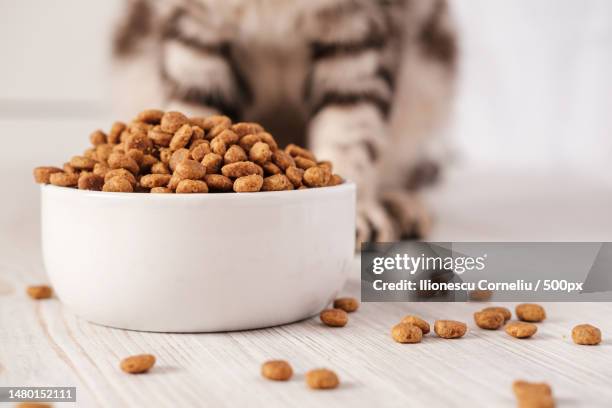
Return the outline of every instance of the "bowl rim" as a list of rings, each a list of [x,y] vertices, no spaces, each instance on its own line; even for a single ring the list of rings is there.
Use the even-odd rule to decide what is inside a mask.
[[[273,191],[250,193],[204,193],[182,194],[166,194],[107,192],[87,190],[81,190],[77,188],[57,186],[49,184],[40,184],[41,193],[47,191],[59,194],[72,195],[95,198],[108,199],[151,201],[166,200],[175,202],[180,201],[216,201],[235,200],[235,196],[240,196],[241,201],[250,200],[296,198],[299,193],[305,199],[311,199],[319,197],[323,198],[327,196],[355,191],[356,187],[355,183],[350,181],[346,181],[342,184],[334,186],[297,190]]]

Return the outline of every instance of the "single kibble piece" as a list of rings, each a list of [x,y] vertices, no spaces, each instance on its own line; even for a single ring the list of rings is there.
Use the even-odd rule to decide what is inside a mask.
[[[247,152],[251,150],[255,143],[262,141],[261,135],[257,134],[248,134],[244,136],[239,140],[239,145],[243,148],[245,152]]]
[[[589,324],[582,324],[574,327],[572,331],[572,338],[575,343],[581,345],[596,345],[601,343],[602,337],[600,329],[596,327]]]
[[[179,130],[179,128],[185,124],[189,121],[186,116],[179,112],[170,111],[165,113],[161,118],[160,127],[162,131],[169,133],[174,133]]]
[[[516,306],[515,312],[519,320],[530,322],[539,322],[543,321],[546,317],[545,311],[543,307],[537,304],[526,304],[520,304]]]
[[[157,145],[161,147],[168,147],[171,141],[174,136],[173,134],[162,131],[160,126],[155,126],[148,131],[148,137]]]
[[[77,173],[58,172],[56,173],[52,173],[49,178],[50,184],[58,186],[67,187],[72,187],[77,186],[79,177]]]
[[[140,112],[137,116],[135,120],[141,122],[152,124],[159,124],[164,114],[163,110],[155,109],[147,109]]]
[[[35,181],[37,183],[46,184],[50,184],[50,176],[55,173],[60,173],[64,171],[60,168],[48,166],[44,166],[42,167],[36,167],[33,172]]]
[[[169,161],[169,166],[172,171],[174,171],[181,162],[190,158],[190,153],[188,149],[184,148],[180,148],[172,153],[172,154]]]
[[[267,162],[262,165],[263,171],[264,169],[264,174],[268,175],[272,175],[281,174],[282,170],[275,164],[271,162]]]
[[[140,180],[140,184],[144,187],[148,188],[163,187],[167,185],[171,178],[171,176],[167,174],[151,174],[143,176]]]
[[[103,186],[103,191],[108,192],[122,192],[126,193],[135,191],[131,181],[125,177],[119,176],[115,176],[104,182],[106,183]]]
[[[92,145],[96,146],[101,145],[107,143],[107,137],[105,133],[101,130],[96,130],[90,134],[90,141]]]
[[[511,322],[506,325],[505,329],[506,333],[516,338],[528,338],[534,335],[537,331],[537,326],[531,323],[521,322]]]
[[[290,144],[285,147],[285,152],[289,154],[293,157],[303,157],[305,158],[316,162],[316,159],[313,153],[306,149],[298,146],[294,144]]]
[[[38,285],[34,286],[28,286],[26,291],[27,291],[28,296],[32,298],[33,299],[46,299],[51,297],[53,292],[51,287],[47,285]]]
[[[335,309],[329,309],[323,310],[320,314],[320,320],[326,325],[332,327],[342,327],[346,325],[348,321],[348,314],[344,310],[333,308]]]
[[[73,168],[80,170],[92,170],[96,162],[96,161],[90,158],[82,156],[73,156],[69,163]]]
[[[460,337],[464,336],[467,331],[467,325],[463,322],[448,320],[437,320],[434,324],[434,330],[436,334],[440,337],[448,339],[460,338]]]
[[[264,178],[263,183],[261,190],[264,191],[274,191],[291,190],[295,189],[293,185],[287,177],[283,174],[277,174]]]
[[[327,186],[336,186],[344,183],[344,179],[340,176],[336,174],[332,174],[330,178],[330,180]]]
[[[294,160],[290,155],[285,152],[281,150],[277,150],[273,152],[272,157],[272,161],[280,168],[284,171],[289,167],[291,166],[295,166],[295,162]]]
[[[222,174],[227,177],[234,178],[242,177],[252,175],[256,175],[263,176],[263,169],[255,163],[246,161],[242,161],[224,165],[221,169]]]
[[[260,191],[263,184],[263,178],[259,175],[253,174],[246,176],[240,177],[235,180],[233,184],[233,191],[241,193],[251,192],[255,192]]]
[[[278,146],[275,139],[274,138],[270,133],[266,132],[261,132],[257,134],[260,138],[262,142],[268,144],[272,152],[276,151],[278,148]]]
[[[504,307],[487,307],[482,309],[483,313],[485,311],[490,311],[497,312],[501,313],[504,317],[504,321],[507,321],[511,319],[512,315],[510,310]]]
[[[547,383],[532,383],[522,380],[518,380],[513,383],[512,389],[517,399],[519,408],[554,408],[555,404],[551,388]]]
[[[213,152],[221,156],[225,155],[227,151],[227,145],[224,140],[218,137],[216,137],[210,141],[210,145],[212,152]]]
[[[263,127],[257,123],[249,122],[239,122],[241,123],[236,123],[231,126],[231,128],[238,136],[242,137],[251,134],[255,134],[263,131]]]
[[[111,179],[115,177],[122,177],[127,179],[133,187],[136,186],[137,182],[135,176],[130,172],[124,169],[116,169],[106,172],[106,173],[104,177],[105,181],[105,183],[109,181]]]
[[[174,192],[170,189],[166,187],[155,187],[150,190],[151,193],[161,193],[165,194],[172,193]]]
[[[208,187],[206,183],[200,180],[194,180],[186,179],[179,182],[176,188],[176,193],[181,193],[185,194],[194,193],[208,193]]]
[[[359,307],[359,302],[357,299],[350,297],[345,297],[341,298],[334,299],[333,306],[334,308],[343,310],[348,313],[355,312]]]
[[[247,161],[247,156],[243,148],[238,145],[231,145],[227,150],[224,155],[224,160],[225,164],[229,164],[238,162]]]
[[[428,322],[424,320],[417,316],[411,315],[407,315],[401,320],[401,324],[402,323],[408,324],[416,326],[420,328],[423,334],[426,334],[430,332],[430,326]]]
[[[293,370],[291,366],[287,361],[283,360],[272,360],[264,363],[261,368],[261,372],[262,376],[268,379],[276,381],[287,381],[291,378],[293,374]]]
[[[272,152],[269,145],[263,142],[256,142],[252,147],[249,152],[249,157],[252,161],[262,165],[270,160],[272,155]]]
[[[125,154],[119,153],[114,153],[109,156],[108,162],[110,169],[117,169],[122,168],[127,170],[136,175],[139,171],[139,165],[134,159],[130,157]]]
[[[218,173],[220,169],[223,162],[223,157],[215,153],[209,153],[204,156],[201,162],[206,168],[206,174],[213,174]]]
[[[86,172],[82,172],[79,177],[78,182],[78,188],[83,190],[101,191],[104,184],[104,177],[100,176],[93,173]]]
[[[304,170],[296,167],[295,166],[291,166],[286,169],[286,175],[292,183],[296,189],[302,186],[302,182],[304,173]]]
[[[328,369],[315,369],[307,372],[305,377],[307,385],[312,389],[333,389],[339,386],[339,380],[337,375],[332,371]]]
[[[331,174],[327,169],[320,167],[309,167],[304,173],[303,178],[304,183],[309,187],[322,187],[326,186],[329,182],[331,178]]]
[[[196,180],[202,179],[206,173],[206,167],[197,161],[193,160],[186,159],[176,165],[175,172],[176,174],[185,179],[189,179]]]
[[[186,147],[191,139],[193,132],[191,125],[187,124],[184,124],[177,130],[170,142],[170,149],[175,150]]]
[[[237,134],[230,129],[223,129],[216,137],[223,141],[227,146],[232,145],[238,143],[238,142],[240,138]]]
[[[295,164],[296,162],[296,167],[297,167],[301,169],[306,170],[312,167],[316,167],[317,165],[318,164],[314,161],[300,156],[294,158]],[[320,167],[328,172],[329,172],[329,169],[325,167]]]
[[[154,355],[149,354],[142,354],[128,357],[122,360],[120,364],[120,369],[127,373],[134,374],[144,373],[151,369],[155,363],[156,360]]]
[[[208,186],[210,191],[214,191],[225,192],[232,191],[233,183],[231,179],[225,176],[217,174],[207,174],[204,176],[204,180]]]
[[[505,321],[504,316],[501,312],[495,311],[482,311],[474,313],[474,320],[478,327],[485,329],[491,330],[495,330],[503,326]]]
[[[423,334],[422,330],[417,326],[411,324],[403,323],[399,323],[392,327],[391,333],[392,337],[396,342],[401,343],[418,343],[421,341]]]

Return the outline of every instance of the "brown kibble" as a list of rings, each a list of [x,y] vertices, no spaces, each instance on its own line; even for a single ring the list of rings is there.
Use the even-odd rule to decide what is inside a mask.
[[[294,144],[290,144],[286,146],[285,151],[287,153],[293,157],[302,157],[310,160],[316,162],[316,159],[313,153],[306,149],[298,146]]]
[[[359,307],[359,302],[357,299],[350,297],[341,297],[343,298],[338,298],[334,300],[333,305],[334,308],[343,310],[348,313],[355,312]]]
[[[223,192],[232,191],[233,183],[231,179],[225,176],[217,174],[207,174],[204,176],[204,180],[208,186],[211,191],[216,191]]]
[[[140,132],[134,133],[130,133],[126,138],[124,143],[124,147],[125,153],[132,149],[135,149],[148,152],[152,149],[153,144],[152,140],[148,137],[146,132]]]
[[[16,405],[16,408],[52,408],[51,404],[35,402],[21,402]]]
[[[519,320],[530,322],[539,322],[543,321],[546,317],[545,311],[543,307],[537,304],[530,304],[524,303],[516,306],[515,311],[516,315]]]
[[[318,166],[324,168],[328,169],[331,173],[333,170],[333,166],[331,162],[327,160],[325,160],[317,163]]]
[[[263,183],[261,190],[264,191],[276,191],[291,190],[294,188],[293,185],[287,177],[283,174],[277,174],[264,178]]]
[[[206,173],[206,167],[200,163],[194,160],[186,159],[176,165],[175,172],[177,174],[181,177],[185,179],[198,180],[203,178]]]
[[[247,156],[244,150],[238,145],[233,145],[229,147],[224,155],[224,160],[225,164],[229,164],[248,160],[247,159]]]
[[[36,285],[34,286],[28,286],[26,290],[27,293],[30,298],[39,300],[42,299],[46,299],[52,297],[53,291],[51,287],[47,285]]]
[[[304,173],[304,170],[296,167],[295,166],[291,166],[286,169],[286,174],[289,179],[296,188],[302,186],[302,182]]]
[[[148,137],[153,141],[155,145],[162,147],[166,147],[170,146],[170,143],[174,135],[173,134],[162,131],[160,125],[154,127],[148,131]]]
[[[132,148],[125,153],[128,157],[132,158],[139,166],[141,166],[144,159],[144,155],[143,151],[135,148]]]
[[[332,175],[329,182],[327,186],[335,186],[340,185],[344,183],[344,179],[340,176],[336,174],[332,174]]]
[[[126,128],[126,127],[125,123],[121,122],[114,122],[109,133],[108,138],[108,143],[111,144],[115,144],[119,143],[121,134]]]
[[[410,324],[404,323],[399,323],[392,327],[391,335],[394,340],[399,343],[417,343],[421,342],[423,334],[422,330],[418,326]]]
[[[159,161],[156,157],[150,154],[145,154],[142,159],[140,163],[141,171],[143,173],[148,173],[154,164],[158,163]]]
[[[77,185],[79,189],[84,190],[101,191],[104,184],[104,179],[102,176],[87,172],[84,172],[80,174]]]
[[[170,180],[171,176],[167,174],[151,174],[143,176],[140,180],[140,184],[144,187],[148,188],[163,187],[167,186]]]
[[[437,320],[434,324],[434,330],[437,335],[442,338],[449,339],[459,338],[465,335],[467,331],[467,325],[463,322],[448,320]]]
[[[262,165],[263,170],[265,175],[271,175],[280,174],[283,172],[282,171],[278,166],[271,162],[267,162]]]
[[[278,381],[286,381],[290,379],[293,375],[293,371],[291,365],[287,361],[283,360],[272,360],[264,363],[261,368],[261,373],[263,377],[271,380]]]
[[[596,327],[589,324],[582,324],[574,327],[572,331],[572,339],[576,344],[583,345],[595,345],[600,344],[602,339],[602,335],[600,329]]]
[[[295,166],[295,162],[294,160],[290,155],[285,152],[281,150],[277,150],[273,152],[272,157],[272,161],[280,168],[284,171],[289,167],[291,166]]]
[[[212,152],[209,141],[203,140],[202,142],[197,144],[196,146],[192,146],[190,149],[190,153],[192,158],[197,161],[201,162],[207,153],[208,154]]]
[[[260,191],[263,184],[263,177],[257,174],[251,174],[251,175],[239,177],[234,181],[233,186],[233,190],[240,193],[247,192],[255,192]]]
[[[63,170],[64,172],[73,174],[78,172],[77,170],[68,163],[64,163],[63,168]]]
[[[169,111],[171,112],[167,112],[162,116],[160,124],[160,129],[165,132],[174,134],[177,131],[185,124],[189,122],[188,118],[180,112],[173,111]]]
[[[179,128],[176,132],[172,138],[170,142],[170,146],[169,146],[171,150],[177,150],[183,148],[188,145],[191,139],[193,132],[191,125],[185,124]]]
[[[537,331],[537,326],[531,323],[519,322],[511,322],[506,325],[505,329],[506,333],[516,338],[528,338],[534,335]]]
[[[150,170],[152,174],[170,174],[170,170],[166,164],[160,161],[152,165]]]
[[[246,151],[250,151],[250,150],[255,143],[262,141],[262,139],[260,135],[256,134],[248,134],[244,136],[239,140],[239,145]]]
[[[501,313],[504,317],[504,321],[507,321],[511,319],[512,315],[510,310],[504,307],[487,307],[482,309],[482,311],[492,311]]]
[[[56,172],[51,174],[49,178],[50,184],[58,186],[67,187],[73,187],[78,185],[79,174],[75,173],[60,172]]]
[[[256,142],[252,147],[249,152],[249,156],[250,160],[262,165],[267,162],[271,159],[272,153],[269,145],[263,142]]]
[[[230,129],[225,129],[219,133],[215,138],[218,138],[224,142],[226,146],[232,145],[238,143],[238,142],[240,138],[237,134]]]
[[[224,156],[227,151],[227,147],[226,143],[220,138],[216,137],[210,141],[210,145],[212,152],[213,152],[221,156]]]
[[[111,178],[116,177],[122,177],[127,179],[133,187],[136,186],[137,182],[136,179],[132,173],[124,169],[116,169],[108,171],[107,171],[104,177],[104,179],[105,183],[109,181]]]
[[[223,124],[219,124],[210,129],[210,130],[207,135],[207,139],[211,140],[218,136],[219,135],[224,131],[228,129],[228,127]]]
[[[332,327],[341,327],[345,326],[348,322],[348,314],[344,310],[335,308],[333,309],[327,309],[323,310],[320,314],[320,320],[326,325]]]
[[[97,146],[96,147],[96,156],[98,161],[106,162],[110,156],[113,152],[113,145],[109,144],[101,144]]]
[[[519,408],[554,408],[555,404],[552,393],[551,387],[545,383],[532,383],[522,380],[518,380],[513,383],[513,391],[517,399]]]
[[[304,170],[310,169],[309,168],[317,166],[316,162],[300,156],[294,158],[295,164],[296,162],[296,167],[297,167]],[[327,172],[330,172],[328,168],[326,167],[319,167]]]
[[[204,131],[201,127],[197,126],[192,126],[192,143],[195,141],[200,140],[204,140],[205,136],[205,132]]]
[[[327,169],[319,167],[311,167],[304,171],[303,182],[309,187],[324,187],[329,183],[331,176],[330,172]]]
[[[127,170],[134,174],[138,174],[139,170],[139,167],[136,161],[132,158],[124,154],[120,153],[112,153],[108,160],[109,167],[112,169],[117,169],[122,168]]]
[[[261,132],[257,134],[261,139],[261,141],[268,144],[270,148],[273,152],[277,150],[278,146],[276,141],[270,133],[265,132]]]
[[[423,334],[426,334],[430,332],[430,326],[428,322],[415,315],[407,315],[401,320],[401,324],[402,323],[413,325],[416,326],[420,328]]]
[[[107,137],[105,133],[101,130],[96,130],[90,134],[90,141],[93,146],[96,146],[107,143]]]
[[[503,326],[505,321],[504,316],[501,312],[495,311],[483,311],[478,312],[474,313],[474,319],[477,326],[484,329],[495,330]]]
[[[207,184],[203,181],[199,180],[193,180],[187,179],[179,182],[176,188],[176,193],[208,193],[208,188]]]
[[[170,188],[164,187],[155,187],[150,190],[151,193],[162,193],[166,194],[169,193],[173,193],[173,192]]]
[[[257,123],[251,122],[240,122],[232,125],[231,127],[232,131],[236,133],[240,137],[251,134],[255,134],[264,131],[263,127]]]
[[[215,127],[219,125],[225,127],[223,128],[228,128],[232,125],[231,120],[229,117],[222,115],[214,115],[205,118],[199,117],[192,117],[190,120],[191,123],[201,128],[206,131],[208,131]]]
[[[333,389],[339,386],[339,380],[336,374],[332,371],[328,369],[315,369],[307,372],[305,377],[307,385],[312,389]]]
[[[45,166],[42,167],[36,167],[33,172],[34,178],[36,183],[45,184],[50,184],[50,176],[55,173],[61,173],[63,170],[57,167]]]
[[[133,374],[137,374],[144,373],[151,369],[155,365],[156,359],[153,355],[149,354],[142,354],[131,356],[126,358],[121,361],[120,366],[121,370],[127,373]]]
[[[172,175],[170,180],[168,183],[167,187],[172,190],[175,191],[178,186],[179,183],[184,179],[177,174],[176,173]]]
[[[185,148],[182,148],[175,151],[170,158],[169,162],[169,166],[172,171],[176,170],[178,164],[184,161],[189,159],[190,155],[190,154],[189,150]]]
[[[164,113],[162,110],[156,109],[147,109],[140,112],[137,116],[135,120],[141,122],[156,125],[160,123]]]
[[[201,162],[206,168],[206,174],[213,174],[218,173],[221,168],[223,161],[223,157],[215,153],[209,153],[204,156]]]
[[[75,156],[69,161],[70,166],[76,169],[81,170],[93,170],[94,164],[95,166],[96,161],[90,158],[82,156]]]
[[[125,177],[119,176],[115,176],[106,181],[103,187],[103,191],[108,192],[133,192],[134,188],[131,182]]]
[[[224,165],[221,169],[222,174],[227,177],[234,178],[242,177],[250,175],[256,175],[263,176],[263,170],[261,167],[254,163],[246,161],[241,161],[243,162],[238,162]]]

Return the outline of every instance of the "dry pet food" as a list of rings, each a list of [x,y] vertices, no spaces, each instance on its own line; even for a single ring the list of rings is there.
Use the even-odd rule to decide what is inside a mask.
[[[328,369],[314,369],[307,372],[305,377],[307,385],[312,389],[331,389],[336,388],[339,384],[339,380],[336,374],[332,371]]]
[[[349,297],[345,297],[343,298],[339,298],[334,300],[333,305],[334,308],[344,310],[345,312],[350,313],[355,312],[359,307],[359,302],[357,299]]]
[[[551,387],[545,383],[532,383],[522,380],[518,380],[513,383],[513,391],[516,397],[518,403],[518,407],[523,408],[553,408],[555,404],[552,394]]]
[[[572,338],[574,343],[582,345],[596,345],[601,343],[602,337],[600,329],[596,327],[589,324],[582,324],[574,327],[572,331]]]
[[[422,332],[422,334],[426,334],[430,332],[430,327],[429,323],[417,316],[411,315],[407,315],[402,319],[401,323],[409,324],[412,325],[416,326],[420,328]]]
[[[343,179],[332,172],[333,166],[329,161],[320,161],[307,149],[291,144],[281,151],[274,138],[257,123],[232,123],[227,116],[188,117],[179,112],[165,112],[155,109],[148,109],[139,113],[131,123],[114,122],[108,134],[101,130],[94,131],[89,137],[92,146],[81,155],[74,156],[61,167],[38,167],[34,169],[34,178],[37,183],[105,192],[144,193],[184,193],[280,191],[333,186],[343,183]]]
[[[333,327],[342,327],[346,325],[348,321],[348,315],[344,310],[340,309],[325,309],[320,314],[320,320],[328,326]]]
[[[120,364],[120,368],[126,373],[137,374],[147,372],[154,365],[156,360],[154,356],[149,354],[142,354],[128,357],[122,360]]]
[[[467,331],[467,325],[463,322],[448,320],[437,320],[434,324],[434,330],[436,334],[440,337],[448,339],[461,338]]]
[[[546,317],[545,311],[543,307],[537,304],[526,304],[520,304],[516,306],[515,312],[519,320],[530,322],[539,322],[543,321]]]
[[[423,333],[419,327],[411,324],[403,323],[399,323],[392,327],[391,335],[394,340],[399,343],[418,343],[422,340]]]
[[[505,329],[506,333],[516,338],[528,338],[534,335],[537,331],[537,326],[531,323],[521,322],[511,322],[506,325]]]
[[[33,299],[46,299],[51,297],[53,292],[51,287],[46,285],[38,285],[34,286],[31,286],[27,287],[27,294]]]
[[[293,371],[291,365],[287,361],[281,360],[272,360],[264,363],[261,368],[261,372],[262,376],[268,379],[276,381],[286,381],[290,379],[293,375]]]
[[[512,315],[510,310],[504,307],[487,307],[481,310],[484,312],[485,311],[492,311],[501,313],[504,317],[504,321],[507,321],[511,319]]]
[[[474,313],[474,319],[477,326],[484,329],[495,330],[501,327],[505,322],[504,316],[501,312],[497,311],[488,310],[484,310],[479,312]]]

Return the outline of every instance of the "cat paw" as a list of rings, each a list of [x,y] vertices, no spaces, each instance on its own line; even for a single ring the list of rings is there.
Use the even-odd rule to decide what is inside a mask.
[[[357,249],[361,249],[361,244],[365,242],[390,242],[399,239],[398,230],[393,220],[382,204],[374,200],[367,200],[365,201],[358,201],[357,209],[356,228],[356,243]]]
[[[432,216],[422,201],[417,194],[404,191],[394,191],[383,194],[382,199],[383,204],[387,212],[394,221],[399,233],[399,238],[403,240],[412,239],[422,239],[428,236],[432,227]]]

